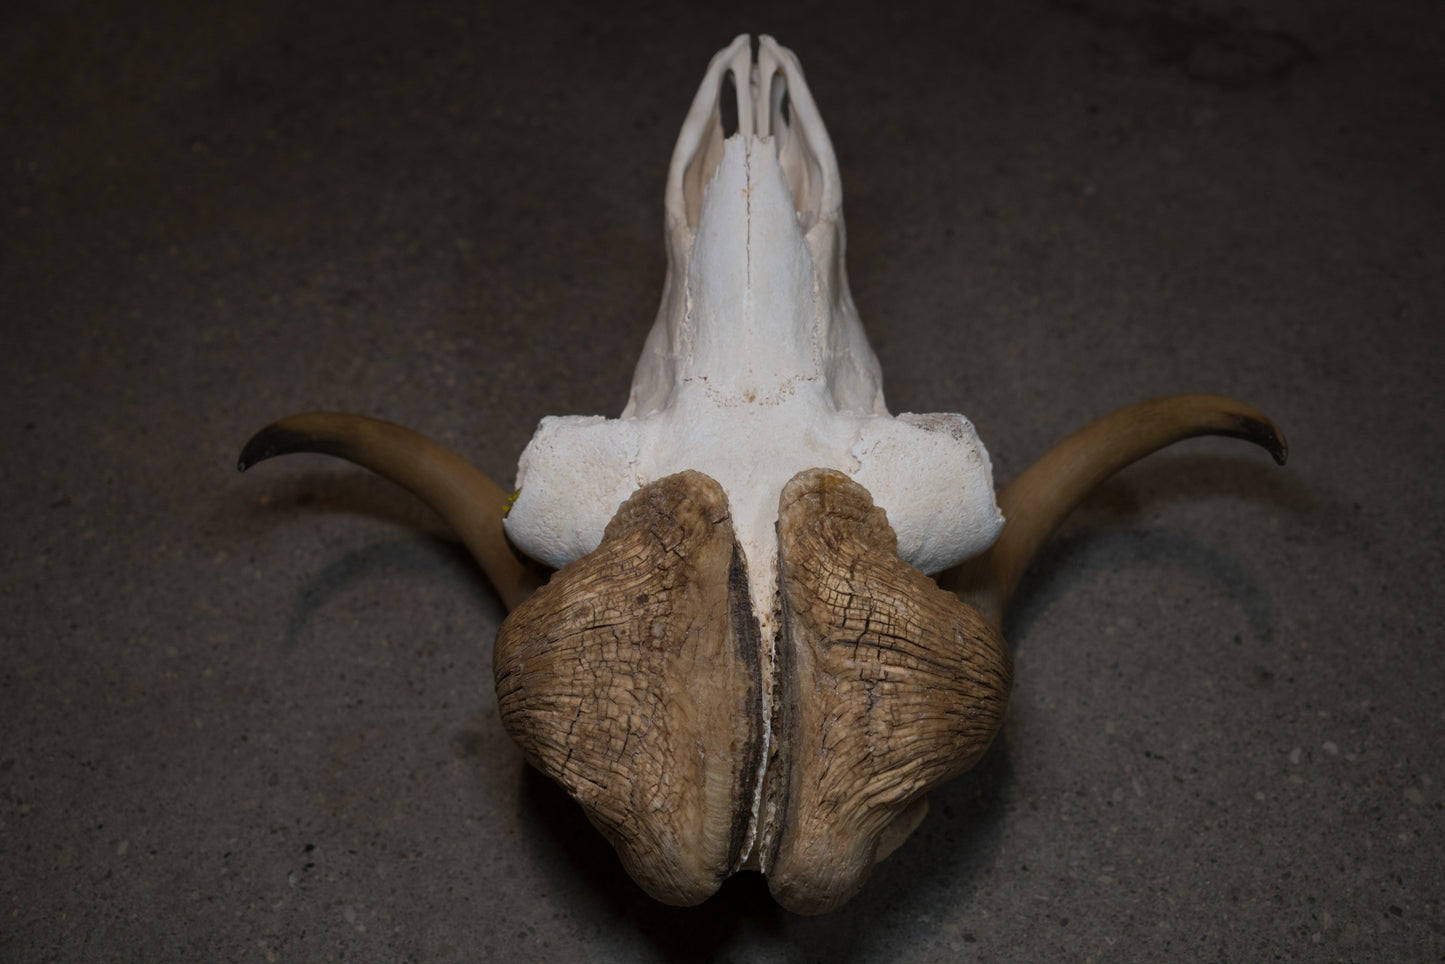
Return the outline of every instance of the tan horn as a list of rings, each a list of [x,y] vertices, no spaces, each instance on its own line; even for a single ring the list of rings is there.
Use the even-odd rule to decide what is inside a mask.
[[[486,475],[457,454],[417,432],[392,423],[353,414],[314,412],[288,416],[260,430],[244,446],[237,467],[243,472],[256,463],[279,455],[306,452],[334,455],[373,471],[413,492],[452,526],[479,564],[509,610],[516,607],[536,590],[540,580],[513,552],[504,535],[502,525],[508,502],[506,493]]]
[[[1175,442],[1202,435],[1218,435],[1244,439],[1267,449],[1279,465],[1285,464],[1288,449],[1283,433],[1264,413],[1247,404],[1225,396],[1194,394],[1164,397],[1137,403],[1110,413],[1062,440],[1003,490],[997,501],[1007,521],[1000,536],[988,551],[939,575],[938,582],[980,611],[996,627],[1001,626],[1003,615],[1023,574],[1041,545],[1087,494],[1120,469]]]

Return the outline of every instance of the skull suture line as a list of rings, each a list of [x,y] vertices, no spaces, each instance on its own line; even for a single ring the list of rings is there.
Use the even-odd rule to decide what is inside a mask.
[[[1001,726],[1013,669],[999,627],[1013,588],[1040,544],[1086,493],[1116,470],[1176,440],[1207,433],[1253,440],[1284,463],[1285,439],[1269,419],[1251,406],[1221,396],[1175,396],[1123,408],[1064,440],[995,499],[988,453],[962,415],[888,415],[878,367],[847,288],[839,173],[831,145],[794,55],[763,35],[755,60],[746,34],[713,58],[681,131],[665,187],[668,280],[622,416],[545,418],[519,462],[517,502],[462,458],[408,429],[355,415],[312,413],[285,418],[258,433],[242,451],[241,467],[288,452],[325,452],[364,465],[411,489],[454,526],[512,612],[495,640],[494,670],[502,721],[529,761],[565,787],[614,846],[628,872],[655,898],[676,905],[702,902],[738,870],[760,870],[778,902],[799,913],[825,913],[858,892],[874,865],[902,843],[925,815],[927,790],[973,766]],[[558,570],[544,586],[511,550],[507,537],[527,555]]]

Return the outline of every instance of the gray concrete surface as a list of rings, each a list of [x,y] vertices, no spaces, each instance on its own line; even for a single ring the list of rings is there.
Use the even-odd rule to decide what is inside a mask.
[[[9,3],[0,15],[0,251],[1,389],[0,958],[6,961],[778,961],[1441,960],[1445,955],[1441,375],[1445,306],[1445,18],[1439,3],[1038,1],[847,9],[812,3],[627,8],[582,4],[121,3]],[[1090,499],[1032,570],[1008,626],[1018,683],[1003,736],[979,768],[937,794],[925,826],[843,911],[812,920],[786,915],[746,876],[699,909],[667,909],[642,896],[568,799],[525,766],[496,721],[488,660],[502,609],[469,560],[406,494],[345,464],[304,456],[235,474],[239,445],[273,417],[315,408],[361,411],[423,429],[503,480],[543,414],[618,412],[662,283],[661,196],[671,144],[709,55],[742,30],[771,32],[799,54],[841,157],[854,291],[882,362],[894,411],[962,410],[975,420],[1005,481],[1070,429],[1127,402],[1182,390],[1233,393],[1271,412],[1291,438],[1287,469],[1238,441],[1194,441],[1127,470]]]

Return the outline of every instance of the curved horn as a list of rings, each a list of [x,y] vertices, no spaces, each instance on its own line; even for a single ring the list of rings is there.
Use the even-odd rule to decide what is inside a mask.
[[[237,468],[243,472],[256,463],[280,455],[303,452],[334,455],[371,470],[413,492],[453,527],[479,564],[509,610],[516,607],[536,589],[540,580],[514,555],[505,538],[501,524],[509,502],[506,493],[486,475],[457,454],[417,432],[392,423],[353,414],[314,412],[288,416],[260,430],[244,445]]]
[[[1264,413],[1242,402],[1222,395],[1174,395],[1134,404],[1110,413],[1064,439],[1026,470],[1001,493],[998,502],[1007,522],[999,538],[988,551],[940,575],[938,582],[975,607],[997,628],[1019,581],[1040,546],[1088,493],[1118,470],[1177,441],[1201,435],[1219,435],[1244,439],[1265,448],[1281,466],[1287,459],[1287,444],[1282,432]]]

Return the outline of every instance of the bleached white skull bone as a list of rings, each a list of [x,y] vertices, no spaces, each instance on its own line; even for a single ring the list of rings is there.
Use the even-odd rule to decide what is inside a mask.
[[[795,56],[766,35],[760,38],[756,63],[746,34],[714,57],[686,118],[671,161],[665,199],[668,270],[661,306],[635,372],[630,398],[620,418],[569,416],[545,418],[521,458],[516,482],[520,493],[506,520],[506,533],[528,555],[559,567],[595,549],[608,522],[631,493],[652,481],[692,468],[721,483],[748,567],[752,602],[767,632],[777,588],[776,520],[782,487],[798,472],[815,467],[837,469],[867,489],[898,535],[899,557],[928,574],[940,571],[987,549],[1002,528],[987,452],[968,419],[958,414],[888,415],[878,366],[848,289],[840,178],[834,151]],[[728,97],[735,97],[736,131],[728,135],[723,127]]]

